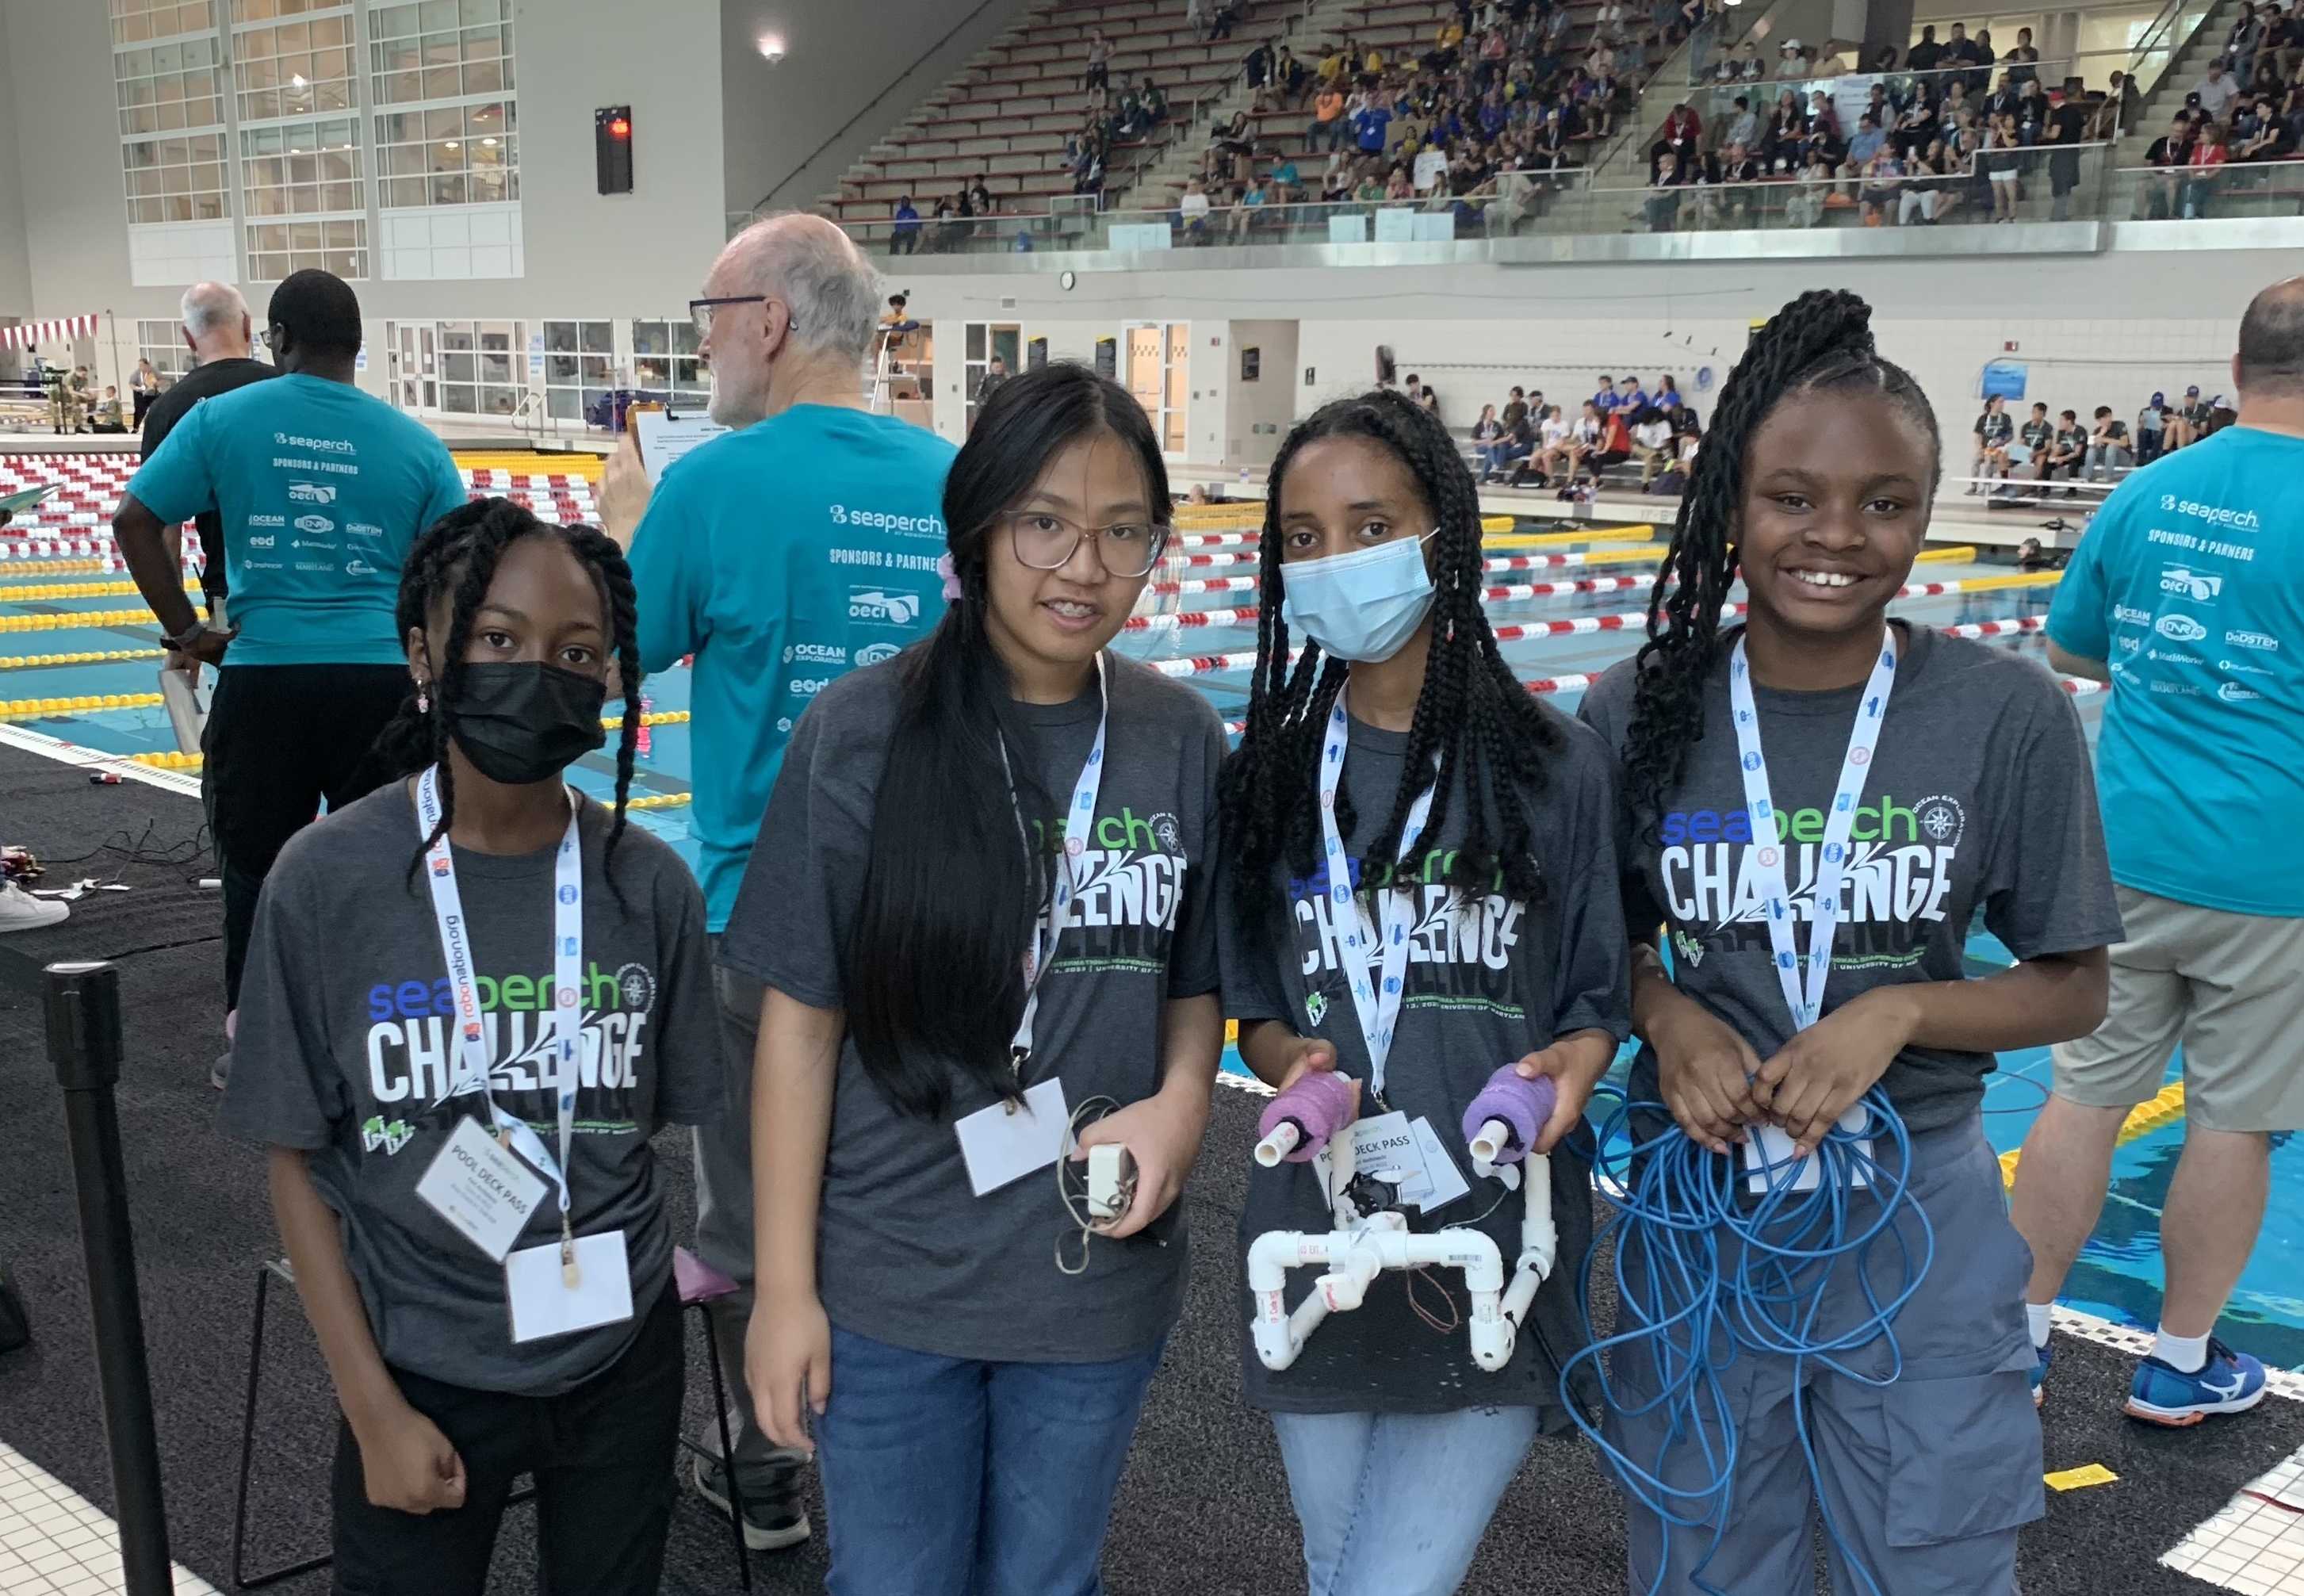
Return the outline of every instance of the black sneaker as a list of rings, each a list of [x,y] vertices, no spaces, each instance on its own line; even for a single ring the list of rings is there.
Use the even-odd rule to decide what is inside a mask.
[[[802,1471],[796,1467],[755,1471],[746,1483],[742,1534],[748,1549],[757,1551],[778,1549],[802,1544],[811,1537],[811,1525],[803,1505]],[[691,1459],[691,1480],[698,1493],[721,1514],[731,1513],[724,1465],[719,1458],[698,1456]]]

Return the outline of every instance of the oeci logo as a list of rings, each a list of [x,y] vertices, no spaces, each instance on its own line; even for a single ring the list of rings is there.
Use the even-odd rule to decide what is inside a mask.
[[[2224,580],[2223,576],[2195,573],[2183,566],[2171,565],[2164,568],[2160,582],[2160,589],[2164,592],[2185,596],[2197,602],[2212,603],[2219,596]]]
[[[2173,641],[2182,642],[2197,641],[2208,636],[2207,629],[2188,615],[2173,614],[2160,617],[2155,628],[2160,635]]]
[[[288,487],[288,496],[292,502],[316,505],[334,504],[338,495],[335,486],[308,483],[293,483]]]
[[[909,625],[918,619],[921,607],[919,598],[912,594],[887,592],[878,589],[851,588],[849,604],[850,619],[901,626]]]

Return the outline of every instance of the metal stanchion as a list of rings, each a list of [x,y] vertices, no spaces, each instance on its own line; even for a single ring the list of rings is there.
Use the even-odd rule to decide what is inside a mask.
[[[112,1462],[125,1596],[168,1596],[173,1585],[154,1414],[114,1090],[123,1057],[118,968],[108,962],[51,964],[46,969],[46,1020],[48,1051],[64,1094],[67,1131],[78,1201],[106,1427]]]

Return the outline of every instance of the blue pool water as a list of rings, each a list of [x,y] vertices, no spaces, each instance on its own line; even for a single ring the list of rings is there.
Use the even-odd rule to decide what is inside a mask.
[[[2070,1281],[2071,1304],[2119,1321],[2150,1326],[2157,1312],[2159,1214],[2182,1134],[2180,1124],[2143,1136],[2119,1150],[2105,1216]],[[2274,1152],[2274,1222],[2261,1242],[2229,1310],[2226,1333],[2273,1363],[2304,1368],[2304,1243],[2283,1232],[2276,1217],[2304,1205],[2304,1160],[2282,1145]],[[171,751],[175,745],[165,711],[156,707],[18,718],[20,726],[96,750],[118,754]],[[0,669],[0,700],[152,692],[157,661]],[[2019,1146],[2045,1093],[2049,1062],[2045,1048],[2004,1055],[1986,1096],[1987,1133],[2001,1151]],[[1524,678],[1598,674],[1632,650],[1636,632],[1611,632],[1507,643],[1504,654]],[[0,633],[0,663],[29,655],[157,648],[153,625],[89,625],[45,632]],[[2036,590],[1916,599],[1899,604],[1897,613],[1927,626],[2009,619],[2044,613],[2047,596]],[[1199,657],[1254,648],[1251,627],[1126,634],[1122,649],[1142,658]],[[687,726],[657,726],[634,785],[635,795],[684,793],[691,762]],[[1493,607],[1500,625],[1638,609],[1645,595],[1637,590],[1523,600]],[[141,609],[134,596],[34,602],[10,599],[9,592],[44,577],[40,565],[26,562],[0,568],[0,616]],[[1242,717],[1248,673],[1231,671],[1192,678],[1229,721]],[[673,808],[635,817],[692,860],[695,855],[683,809]],[[659,712],[688,709],[688,676],[676,669],[649,683],[651,706]],[[577,784],[605,798],[613,791],[613,764],[595,756],[572,773]],[[1968,945],[1971,963],[1980,968],[2008,963],[2007,951],[1979,930]],[[2005,573],[1976,567],[1923,565],[1915,579],[1931,582]],[[1539,571],[1500,581],[1570,580],[1598,571]],[[2078,700],[2092,741],[2103,702],[2101,696]],[[1170,607],[1203,608],[1249,598],[1242,595],[1188,598]],[[2042,648],[2036,635],[1995,643],[2033,656]],[[1571,713],[1580,695],[1563,692],[1554,701]],[[104,579],[58,573],[45,581],[85,582]]]

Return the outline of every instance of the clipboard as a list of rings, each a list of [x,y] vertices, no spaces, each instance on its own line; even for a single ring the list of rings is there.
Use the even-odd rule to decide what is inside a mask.
[[[635,403],[628,408],[626,425],[633,430],[644,466],[651,486],[660,481],[664,471],[677,459],[710,439],[730,430],[704,415],[679,415],[661,404]]]
[[[0,497],[0,511],[12,515],[35,507],[55,491],[55,485],[48,484],[23,490]]]

